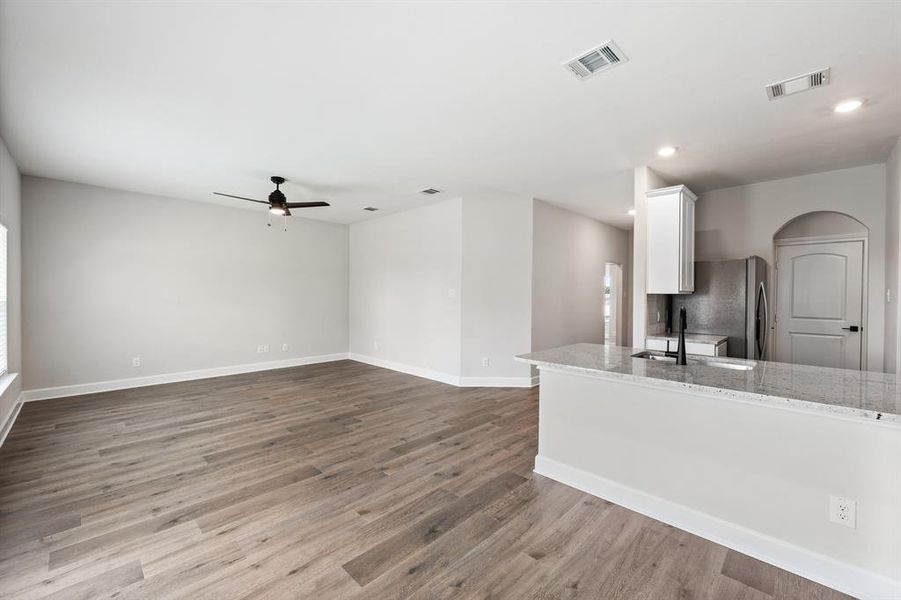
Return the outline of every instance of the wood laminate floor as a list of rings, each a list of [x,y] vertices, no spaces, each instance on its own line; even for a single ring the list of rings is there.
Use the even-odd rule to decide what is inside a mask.
[[[537,442],[537,390],[457,388],[350,361],[340,362],[26,404],[0,453],[0,598],[232,599],[287,598],[527,598],[781,600],[848,598],[829,589],[661,523],[531,473]]]

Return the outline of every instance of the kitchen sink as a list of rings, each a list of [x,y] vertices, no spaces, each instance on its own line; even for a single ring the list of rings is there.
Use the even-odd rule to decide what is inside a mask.
[[[745,371],[753,370],[756,366],[756,362],[733,362],[720,359],[707,358],[694,355],[691,355],[687,358],[689,365],[697,365],[734,370]],[[676,358],[659,351],[647,350],[632,355],[633,358],[637,358],[667,363],[675,365]]]

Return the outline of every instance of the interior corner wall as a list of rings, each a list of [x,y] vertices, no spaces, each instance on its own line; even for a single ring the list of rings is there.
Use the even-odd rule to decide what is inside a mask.
[[[626,266],[629,262],[629,233],[585,216],[536,200],[533,205],[532,351],[581,342],[604,343],[604,279],[606,262],[614,262]]]
[[[461,371],[464,385],[516,383],[520,378],[524,382],[530,378],[530,366],[516,362],[513,356],[529,352],[531,348],[532,224],[532,198],[483,193],[464,196],[462,203],[462,262]]]
[[[25,368],[25,390],[117,382],[145,378],[237,367],[254,370],[259,364],[317,359],[347,353],[348,226],[292,217],[285,232],[282,227],[267,227],[266,211],[255,211],[25,176],[22,182]],[[267,345],[269,353],[257,353],[258,345]],[[132,357],[140,357],[140,367],[132,366]]]
[[[757,254],[767,260],[769,289],[773,290],[775,255],[773,237],[780,228],[792,219],[812,211],[832,211],[844,213],[863,223],[868,229],[868,253],[869,259],[868,280],[866,369],[874,371],[883,371],[886,261],[886,164],[874,164],[710,191],[699,194],[696,212],[696,260],[712,260],[741,258]]]
[[[462,215],[462,200],[458,198],[350,225],[350,282],[349,305],[350,351],[354,358],[452,383],[458,383],[461,371]]]
[[[885,170],[886,205],[885,286],[888,293],[885,309],[885,326],[884,359],[886,372],[901,373],[901,336],[899,336],[898,326],[901,321],[901,301],[899,288],[901,263],[901,202],[901,138],[898,139],[886,163]]]
[[[0,221],[7,229],[7,311],[8,369],[10,373],[18,373],[17,377],[0,397],[0,433],[15,408],[22,386],[23,376],[22,353],[22,295],[21,262],[22,258],[21,245],[21,176],[14,160],[2,139],[0,139]]]

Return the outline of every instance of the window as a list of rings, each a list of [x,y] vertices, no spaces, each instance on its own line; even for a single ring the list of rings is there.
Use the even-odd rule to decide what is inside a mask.
[[[0,225],[0,375],[4,374],[8,371],[7,332],[7,253],[7,230],[4,226]]]

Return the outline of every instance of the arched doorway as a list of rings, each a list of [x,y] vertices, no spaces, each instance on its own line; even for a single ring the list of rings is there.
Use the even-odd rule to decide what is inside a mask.
[[[863,223],[843,213],[831,211],[815,211],[795,217],[780,228],[774,235],[776,263],[774,356],[776,361],[851,369],[866,369],[866,338],[867,274],[869,230]]]

